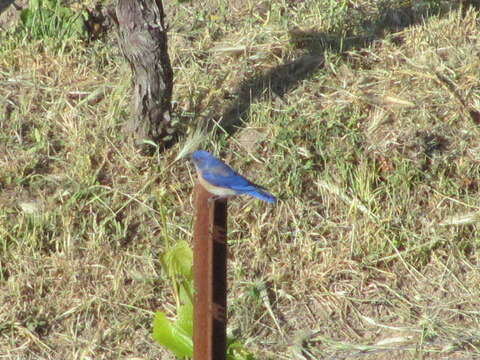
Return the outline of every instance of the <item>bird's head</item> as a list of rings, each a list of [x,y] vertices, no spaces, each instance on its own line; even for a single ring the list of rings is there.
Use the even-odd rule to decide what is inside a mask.
[[[203,166],[207,165],[208,162],[212,159],[212,155],[208,152],[204,150],[196,150],[198,151],[194,151],[191,155],[191,158],[193,162],[196,166],[200,168]]]

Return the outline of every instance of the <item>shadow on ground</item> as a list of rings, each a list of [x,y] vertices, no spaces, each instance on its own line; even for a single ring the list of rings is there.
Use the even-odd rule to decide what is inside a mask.
[[[266,73],[243,81],[233,94],[237,94],[237,99],[223,110],[218,122],[229,135],[233,135],[242,124],[249,121],[249,108],[252,102],[269,98],[280,98],[297,87],[300,82],[311,77],[318,71],[323,68],[324,62],[323,54],[325,50],[340,54],[345,54],[350,51],[368,46],[374,41],[385,38],[386,35],[400,31],[406,28],[420,23],[429,17],[442,14],[462,7],[465,11],[471,6],[478,8],[480,6],[474,1],[460,1],[451,4],[444,8],[430,9],[414,8],[413,2],[408,6],[383,6],[380,16],[374,21],[362,21],[361,26],[365,31],[365,35],[357,36],[330,34],[314,30],[304,31],[297,29],[290,31],[290,42],[296,48],[307,53],[295,60],[276,67]],[[212,129],[216,126],[211,122],[208,126]],[[352,14],[358,17],[363,14]]]

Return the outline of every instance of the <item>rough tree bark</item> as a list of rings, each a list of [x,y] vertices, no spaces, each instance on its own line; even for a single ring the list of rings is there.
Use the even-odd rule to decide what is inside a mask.
[[[130,64],[133,74],[134,93],[133,100],[133,113],[131,118],[127,123],[126,129],[134,133],[137,144],[142,144],[144,139],[153,141],[162,147],[167,146],[173,139],[175,131],[171,116],[171,102],[173,83],[173,72],[168,54],[167,39],[167,29],[163,7],[161,0],[118,0],[115,12],[118,27],[120,48]]]

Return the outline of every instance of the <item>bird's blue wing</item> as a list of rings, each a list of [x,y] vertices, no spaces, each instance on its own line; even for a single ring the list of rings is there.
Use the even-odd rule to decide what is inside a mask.
[[[248,194],[250,195],[271,203],[275,203],[277,199],[261,187],[251,182],[224,163],[212,156],[209,156],[197,165],[197,169],[200,175],[208,184],[222,188],[230,189],[239,194]]]
[[[201,173],[204,179],[213,185],[217,186],[222,187],[230,188],[239,191],[249,191],[252,187],[252,183],[244,177],[236,172],[231,168],[227,165],[222,163],[217,163],[217,164],[210,166],[206,169],[202,169]]]

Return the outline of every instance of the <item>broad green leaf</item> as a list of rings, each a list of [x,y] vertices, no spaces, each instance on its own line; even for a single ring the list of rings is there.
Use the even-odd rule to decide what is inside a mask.
[[[188,334],[193,338],[193,304],[190,302],[180,306],[180,307],[178,311],[178,318],[176,324]]]
[[[153,337],[158,343],[172,351],[177,357],[193,357],[193,343],[192,336],[178,325],[171,322],[163,312],[156,312],[153,327]]]

